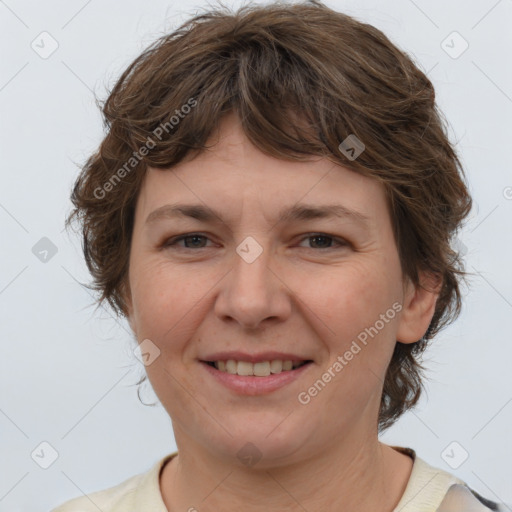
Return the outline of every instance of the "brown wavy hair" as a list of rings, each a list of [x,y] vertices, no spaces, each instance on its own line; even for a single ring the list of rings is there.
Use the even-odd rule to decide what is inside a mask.
[[[453,239],[473,205],[465,181],[464,171],[447,134],[447,123],[436,105],[433,84],[411,59],[376,28],[330,8],[316,0],[301,3],[254,5],[248,4],[233,12],[223,6],[195,15],[171,33],[161,36],[126,68],[103,103],[96,101],[103,113],[106,134],[97,151],[86,160],[73,187],[71,198],[74,208],[66,220],[66,228],[75,220],[79,221],[84,257],[94,283],[88,287],[99,293],[98,305],[106,300],[118,315],[127,315],[128,269],[135,203],[148,166],[165,169],[179,163],[188,153],[204,151],[207,139],[226,113],[236,112],[250,141],[264,153],[293,162],[319,155],[384,184],[403,274],[419,287],[419,270],[425,270],[443,279],[433,318],[425,335],[412,345],[397,342],[383,385],[378,424],[381,433],[417,403],[423,388],[421,356],[431,339],[461,313],[460,283],[467,275]],[[365,144],[365,150],[352,161],[338,147],[352,133]]]

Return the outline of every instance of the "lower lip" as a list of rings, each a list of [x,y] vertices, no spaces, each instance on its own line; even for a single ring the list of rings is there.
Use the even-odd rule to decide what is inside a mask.
[[[204,368],[216,379],[222,384],[228,388],[238,393],[252,396],[270,393],[289,384],[305,373],[312,365],[311,361],[294,370],[284,371],[278,374],[273,374],[264,377],[250,376],[240,376],[236,374],[232,374],[218,370],[206,363],[201,362]]]

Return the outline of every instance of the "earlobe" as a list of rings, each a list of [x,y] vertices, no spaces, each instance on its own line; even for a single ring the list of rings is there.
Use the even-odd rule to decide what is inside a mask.
[[[408,344],[413,343],[421,339],[426,332],[434,315],[436,304],[442,285],[442,279],[430,273],[420,272],[420,282],[423,286],[416,286],[409,279],[404,289],[404,296],[403,307],[400,318],[396,337],[397,341]]]

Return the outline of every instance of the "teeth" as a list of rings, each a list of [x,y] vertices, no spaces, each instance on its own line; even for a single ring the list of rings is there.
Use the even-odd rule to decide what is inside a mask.
[[[253,374],[256,376],[269,376],[271,373],[270,364],[269,360],[264,362],[260,362],[252,364],[253,368]]]
[[[237,372],[237,362],[233,360],[229,360],[227,361],[226,362],[226,369],[227,373],[234,374],[238,373]]]
[[[237,364],[237,374],[243,376],[247,376],[254,375],[254,366],[253,364],[249,362],[239,361]]]
[[[274,360],[270,362],[270,369],[271,373],[279,373],[282,371],[283,367],[283,362],[280,360]]]
[[[283,361],[283,370],[291,370],[293,366],[293,364],[291,360],[285,360],[287,361]]]
[[[241,376],[257,376],[264,377],[272,374],[276,374],[294,369],[303,364],[303,362],[294,363],[292,360],[278,360],[266,361],[255,363],[244,361],[226,360],[228,361],[217,361],[213,363],[218,370],[232,374],[237,374]]]

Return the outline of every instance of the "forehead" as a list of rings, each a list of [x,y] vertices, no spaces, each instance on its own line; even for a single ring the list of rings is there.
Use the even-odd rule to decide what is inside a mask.
[[[189,155],[172,169],[167,170],[148,168],[139,198],[137,209],[144,219],[153,220],[159,216],[154,211],[159,209],[161,213],[175,213],[179,203],[198,206],[203,205],[202,212],[196,207],[196,216],[206,217],[208,209],[230,212],[233,220],[251,212],[262,211],[277,220],[285,217],[300,218],[299,205],[315,207],[331,207],[331,214],[337,208],[340,217],[356,219],[374,222],[387,215],[387,206],[383,184],[325,158],[313,157],[307,161],[292,161],[279,159],[264,153],[249,141],[236,116],[226,116],[207,142],[207,150]]]

